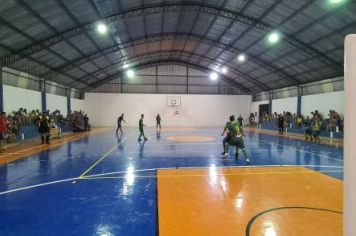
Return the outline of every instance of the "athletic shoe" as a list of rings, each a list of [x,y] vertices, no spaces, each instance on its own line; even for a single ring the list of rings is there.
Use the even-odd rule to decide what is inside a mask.
[[[221,154],[223,157],[227,157],[228,155],[229,154],[224,152]]]
[[[146,141],[149,139],[145,138],[143,139]]]
[[[225,155],[225,152],[222,152],[221,155]]]
[[[249,165],[250,163],[250,159],[248,158],[247,157],[246,161]]]

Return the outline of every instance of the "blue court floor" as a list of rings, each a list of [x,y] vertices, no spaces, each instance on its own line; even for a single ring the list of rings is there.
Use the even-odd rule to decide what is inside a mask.
[[[124,135],[116,137],[114,129],[93,135],[61,146],[0,167],[0,235],[146,235],[157,235],[157,201],[156,170],[160,168],[172,168],[246,166],[242,153],[239,160],[234,160],[234,154],[231,147],[229,158],[222,158],[221,129],[198,129],[190,131],[162,131],[159,135],[155,129],[146,128],[145,132],[149,139],[146,143],[138,143],[138,129],[127,128]],[[343,174],[343,148],[325,145],[319,145],[277,136],[247,132],[244,140],[251,160],[251,166],[263,166],[296,165],[305,167],[342,180]],[[214,141],[202,142],[170,142],[165,138],[182,135],[214,137]]]

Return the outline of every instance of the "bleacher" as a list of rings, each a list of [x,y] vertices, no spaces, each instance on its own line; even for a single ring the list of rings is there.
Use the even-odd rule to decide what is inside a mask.
[[[27,125],[22,127],[21,128],[19,133],[17,136],[17,142],[20,142],[26,140],[35,139],[40,137],[40,135],[38,132],[38,127],[35,125]],[[51,139],[56,138],[57,138],[61,135],[60,134],[67,132],[72,132],[73,128],[71,125],[66,125],[62,124],[64,125],[59,125],[58,128],[51,128],[50,135],[51,135]]]
[[[339,139],[343,139],[343,132],[331,132],[324,130],[322,130],[320,134],[321,137],[334,138]],[[260,128],[265,129],[272,130],[276,130],[274,131],[278,132],[278,126],[275,120],[270,120],[272,121],[264,121],[260,126]],[[304,134],[304,131],[303,127],[293,127],[293,124],[292,127],[286,128],[286,132],[289,133]],[[324,122],[323,127],[326,127]]]

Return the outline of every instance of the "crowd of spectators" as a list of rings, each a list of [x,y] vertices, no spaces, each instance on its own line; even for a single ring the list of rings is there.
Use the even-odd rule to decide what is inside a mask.
[[[302,115],[285,111],[281,115],[276,112],[272,113],[265,113],[259,117],[259,123],[261,124],[267,121],[274,121],[277,126],[281,126],[278,123],[279,117],[283,117],[283,128],[304,128],[310,123],[316,120],[320,121],[322,126],[321,129],[327,131],[334,132],[338,131],[343,132],[343,118],[334,110],[330,110],[328,115],[325,119],[320,112],[319,114],[318,110],[317,110],[310,112],[310,116],[302,116]],[[256,115],[253,113],[251,113],[249,118],[250,126],[257,126],[256,119],[255,121]]]
[[[25,108],[21,108],[17,111],[14,111],[6,115],[7,125],[7,142],[10,143],[15,142],[17,137],[20,133],[23,126],[38,126],[41,118],[45,116],[48,120],[51,127],[55,128],[63,126],[72,126],[74,132],[82,131],[86,131],[90,130],[89,117],[82,111],[74,111],[66,116],[65,118],[58,109],[52,112],[49,111],[45,112],[41,112],[38,110],[33,110],[29,112]]]

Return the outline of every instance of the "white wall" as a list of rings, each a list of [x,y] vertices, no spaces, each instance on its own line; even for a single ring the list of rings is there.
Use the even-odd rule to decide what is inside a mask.
[[[334,110],[340,114],[344,114],[344,91],[339,91],[341,92],[336,92],[321,94],[312,95],[304,96],[302,98],[302,111],[301,111],[303,115],[310,115],[310,112],[313,111],[317,110],[326,118],[329,113],[329,110]]]
[[[346,98],[345,131],[345,144],[344,148],[345,160],[344,165],[345,171],[344,175],[345,179],[344,190],[344,236],[352,236],[356,235],[356,227],[355,223],[356,215],[356,175],[356,160],[355,156],[356,148],[355,144],[356,136],[356,112],[355,108],[356,94],[356,54],[356,34],[347,36],[345,43],[345,92]]]
[[[269,102],[267,99],[266,101],[262,101],[252,102],[251,105],[251,112],[255,113],[256,111],[257,113],[257,118],[256,116],[255,120],[258,121],[258,116],[260,115],[259,112],[259,106],[265,104],[269,104]]]
[[[144,121],[147,126],[154,126],[157,113],[160,113],[163,126],[179,126],[210,127],[222,127],[225,123],[231,114],[242,115],[246,122],[250,111],[250,106],[252,97],[248,95],[241,96],[233,95],[172,95],[156,94],[111,94],[85,93],[84,109],[88,114],[90,118],[90,122],[95,126],[111,126],[116,125],[116,118],[124,112],[127,126],[137,126],[141,113],[145,114],[145,119]],[[181,96],[181,100],[182,106],[176,109],[167,106],[167,96]],[[177,109],[180,115],[174,114]]]
[[[67,99],[66,97],[47,93],[46,95],[47,103],[47,110],[51,110],[49,111],[52,112],[58,109],[60,111],[62,115],[66,116],[67,114]]]
[[[13,112],[11,111],[16,111],[20,108],[26,108],[28,112],[32,111],[37,109],[41,111],[41,93],[36,91],[19,88],[6,85],[3,85],[4,107],[4,111],[8,113]]]
[[[84,107],[84,100],[79,99],[71,98],[71,109],[72,111],[76,111],[85,110]]]
[[[276,99],[272,100],[272,113],[276,112],[279,114],[284,112],[282,111],[288,111],[292,113],[297,113],[297,97],[290,97],[292,98],[288,98]]]

